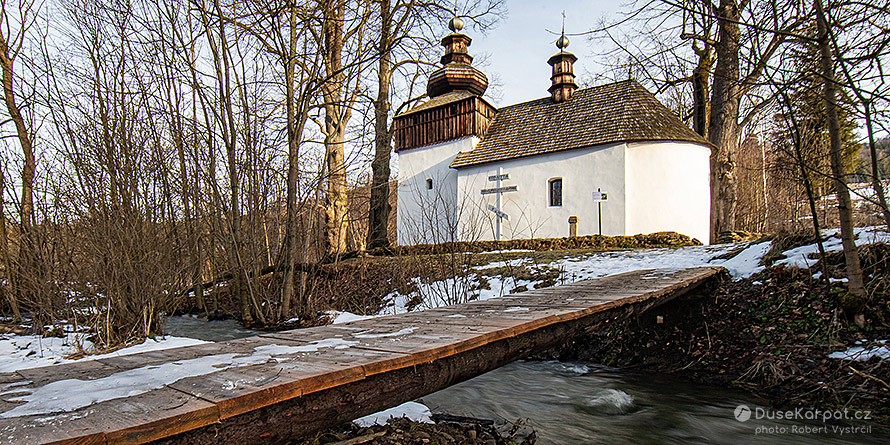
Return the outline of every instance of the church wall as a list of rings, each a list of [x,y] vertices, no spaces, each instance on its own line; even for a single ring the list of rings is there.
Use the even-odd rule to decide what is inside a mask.
[[[459,151],[471,151],[480,140],[476,137],[468,137],[431,145],[398,151],[398,194],[397,213],[398,243],[402,245],[445,242],[460,237],[458,218],[460,214],[457,197],[457,170],[450,168],[450,164]],[[432,189],[428,189],[427,179],[432,179]]]
[[[642,142],[627,144],[627,235],[671,230],[696,238],[705,243],[709,240],[710,195],[709,186],[709,164],[710,148],[703,145],[684,142]]]
[[[578,149],[461,168],[458,175],[459,200],[464,208],[461,218],[463,232],[473,234],[473,239],[494,240],[495,214],[487,209],[488,204],[495,205],[496,195],[481,196],[481,189],[495,187],[496,183],[487,181],[489,176],[497,174],[499,166],[511,177],[502,186],[517,185],[519,191],[502,194],[502,209],[510,217],[502,226],[502,239],[560,237],[569,236],[569,216],[578,216],[578,235],[599,234],[597,204],[593,199],[593,193],[599,188],[608,193],[608,201],[603,203],[602,235],[617,235],[625,233],[624,179],[626,144],[618,143],[592,148]],[[555,208],[549,205],[549,179],[563,178],[563,205]]]

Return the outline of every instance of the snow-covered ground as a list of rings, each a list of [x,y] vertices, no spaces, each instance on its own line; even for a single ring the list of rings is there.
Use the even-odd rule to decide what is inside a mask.
[[[817,261],[809,258],[809,255],[818,253],[818,247],[815,243],[788,250],[784,252],[787,258],[779,260],[776,263],[804,269],[812,266]],[[856,245],[862,245],[878,243],[890,243],[890,234],[880,228],[874,227],[866,227],[864,228],[857,228],[853,231],[857,236]],[[838,229],[827,229],[822,231],[823,235],[827,238],[823,243],[826,252],[838,252],[843,250]]]
[[[377,316],[407,313],[407,303],[418,294],[424,300],[423,309],[445,306],[443,299],[428,299],[431,295],[465,289],[472,300],[485,300],[510,294],[517,287],[523,286],[532,290],[540,281],[516,279],[512,277],[488,276],[485,271],[498,268],[546,266],[560,271],[560,284],[612,275],[642,269],[653,269],[657,268],[680,269],[705,265],[724,265],[725,260],[713,260],[718,256],[726,254],[739,246],[726,244],[724,245],[688,247],[676,249],[649,249],[583,254],[579,256],[563,258],[547,263],[535,263],[532,257],[495,261],[475,267],[473,273],[466,277],[457,277],[429,283],[415,278],[414,283],[418,289],[417,293],[405,294],[394,292],[387,297],[387,304],[378,314],[366,316],[334,311],[329,312],[336,324]],[[739,276],[753,273],[753,266],[728,264],[730,270]],[[488,287],[480,286],[482,280],[487,282]]]
[[[562,258],[543,265],[560,271],[560,284],[618,274],[643,269],[681,269],[703,266],[724,266],[735,279],[747,278],[764,269],[760,262],[773,245],[771,241],[758,243],[725,244],[679,248],[646,249],[583,254],[577,257]],[[511,277],[494,277],[484,275],[487,269],[509,267],[542,266],[529,257],[504,260],[495,261],[475,267],[475,272],[464,278],[454,278],[428,283],[415,279],[418,294],[423,297],[452,289],[469,289],[470,299],[483,300],[499,297],[508,294],[518,287],[524,286],[531,290],[541,281],[517,280]],[[387,297],[387,305],[376,315],[358,315],[346,312],[330,311],[335,324],[381,316],[408,312],[407,302],[417,295],[394,292]],[[775,262],[791,267],[806,268],[811,266],[817,261],[808,257],[819,252],[815,243],[784,251],[786,258]],[[877,227],[856,228],[857,244],[890,243],[890,234]],[[824,240],[823,244],[827,252],[842,251],[838,228],[822,230]],[[423,309],[446,305],[441,300],[426,300]],[[728,260],[719,258],[740,247],[746,248]],[[488,288],[478,289],[481,279],[487,280]],[[844,279],[832,279],[836,282]]]
[[[670,249],[648,249],[584,254],[558,259],[542,264],[536,262],[533,256],[503,261],[495,261],[477,266],[470,275],[431,283],[416,279],[415,283],[421,298],[445,291],[468,292],[472,299],[483,300],[503,296],[522,286],[531,290],[542,281],[488,275],[494,268],[542,267],[559,271],[558,284],[612,275],[642,269],[681,269],[700,266],[724,266],[737,279],[748,277],[764,269],[759,263],[771,246],[771,241],[761,243],[731,244]],[[36,392],[20,399],[26,403],[7,413],[21,409],[29,412],[68,411],[100,399],[105,400],[138,391],[144,392],[167,383],[169,379],[210,372],[227,367],[235,367],[266,360],[274,354],[287,353],[277,350],[262,351],[245,357],[204,357],[186,367],[178,366],[177,371],[161,381],[140,375],[133,375],[121,382],[84,392],[76,388],[44,388],[66,395],[66,406],[43,406],[53,397],[39,398]],[[37,336],[2,334],[0,338],[0,372],[72,362],[69,356],[84,350],[89,351],[93,346],[77,334],[70,334],[64,338],[42,338]],[[83,360],[132,354],[199,343],[204,341],[189,338],[168,336],[102,355],[87,355]],[[350,321],[407,312],[407,302],[418,295],[393,293],[387,297],[388,304],[378,314],[366,316],[343,312],[331,312],[335,324]],[[429,409],[418,403],[410,403],[356,420],[364,425],[382,422],[391,417],[407,416],[417,421],[429,421]],[[890,357],[890,349],[882,342],[875,346],[854,346],[847,350],[833,353],[831,357],[858,360],[873,356],[884,358]],[[815,261],[807,257],[818,251],[814,244],[785,251],[787,258],[776,262],[793,267],[808,267]],[[857,245],[890,241],[890,234],[874,228],[857,229]],[[838,251],[842,248],[836,230],[825,230],[827,251]],[[443,306],[447,300],[427,298],[421,309]],[[718,258],[741,248],[740,252],[729,259]],[[349,345],[319,344],[313,347],[345,347]],[[74,389],[83,396],[75,400],[69,396]],[[198,362],[214,358],[212,363]],[[3,388],[14,392],[16,388]]]

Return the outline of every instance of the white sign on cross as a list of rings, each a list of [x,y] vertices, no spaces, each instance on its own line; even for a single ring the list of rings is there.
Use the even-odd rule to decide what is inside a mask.
[[[598,219],[599,233],[602,237],[602,203],[608,201],[608,196],[607,192],[602,191],[599,187],[596,192],[593,192],[593,201],[597,202],[598,212]]]
[[[497,174],[488,176],[488,180],[496,183],[495,188],[486,188],[481,190],[482,195],[496,194],[496,206],[488,205],[488,209],[496,214],[496,225],[495,238],[498,242],[501,238],[501,221],[509,219],[508,215],[502,211],[501,195],[504,193],[518,191],[518,187],[514,185],[512,186],[502,186],[502,181],[509,179],[509,174],[503,172],[499,166]]]

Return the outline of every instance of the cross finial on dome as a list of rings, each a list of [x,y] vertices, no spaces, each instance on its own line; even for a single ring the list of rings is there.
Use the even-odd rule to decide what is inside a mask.
[[[453,18],[449,20],[448,24],[448,28],[454,33],[459,33],[463,29],[464,25],[464,21],[460,17],[458,13],[458,0],[455,0],[453,14],[454,14]]]
[[[562,30],[561,35],[556,42],[556,45],[561,51],[568,47],[570,43],[569,39],[565,35],[565,10],[562,13],[563,20],[562,25]]]

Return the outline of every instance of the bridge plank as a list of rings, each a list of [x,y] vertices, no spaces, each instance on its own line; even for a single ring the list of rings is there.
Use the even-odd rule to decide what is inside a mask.
[[[203,399],[214,402],[219,406],[221,419],[227,418],[306,394],[341,385],[365,378],[367,368],[379,373],[389,370],[386,362],[397,361],[402,355],[352,348],[342,349],[322,349],[312,352],[278,355],[268,362],[263,364],[224,370],[216,373],[179,380],[169,386]],[[281,343],[280,339],[268,339]]]
[[[9,443],[50,443],[73,444],[112,443],[144,443],[210,424],[218,421],[218,410],[215,405],[169,388],[162,388],[138,395],[98,403],[66,413],[42,414],[0,419],[0,433],[15,438]]]
[[[263,337],[292,339],[297,333],[302,341],[317,341],[332,335],[341,335],[344,340],[357,342],[355,347],[373,350],[403,354],[402,358],[391,361],[392,368],[411,366],[451,355],[489,342],[492,337],[491,331],[465,330],[450,329],[449,326],[440,326],[424,323],[413,314],[404,314],[401,324],[382,319],[364,320],[352,323],[347,326],[338,325],[329,327],[324,330],[311,330],[311,332],[287,333],[283,335],[279,333],[264,334]],[[406,332],[396,336],[400,331]]]
[[[40,386],[59,380],[71,379],[92,380],[108,376],[116,372],[115,368],[107,365],[97,360],[87,360],[61,365],[22,369],[15,372],[20,375],[22,380],[32,382],[27,386],[31,387]]]
[[[171,388],[163,388],[133,397],[105,402],[89,407],[97,410],[90,414],[103,427],[108,443],[131,444],[144,443],[214,423],[219,420],[219,410],[215,404],[196,398]]]
[[[246,354],[252,352],[254,345],[241,341],[229,341],[214,343],[205,343],[175,348],[156,350],[135,354],[103,358],[96,361],[111,367],[117,372],[138,368],[166,363],[173,361],[189,360],[209,355],[232,353],[241,353]]]

